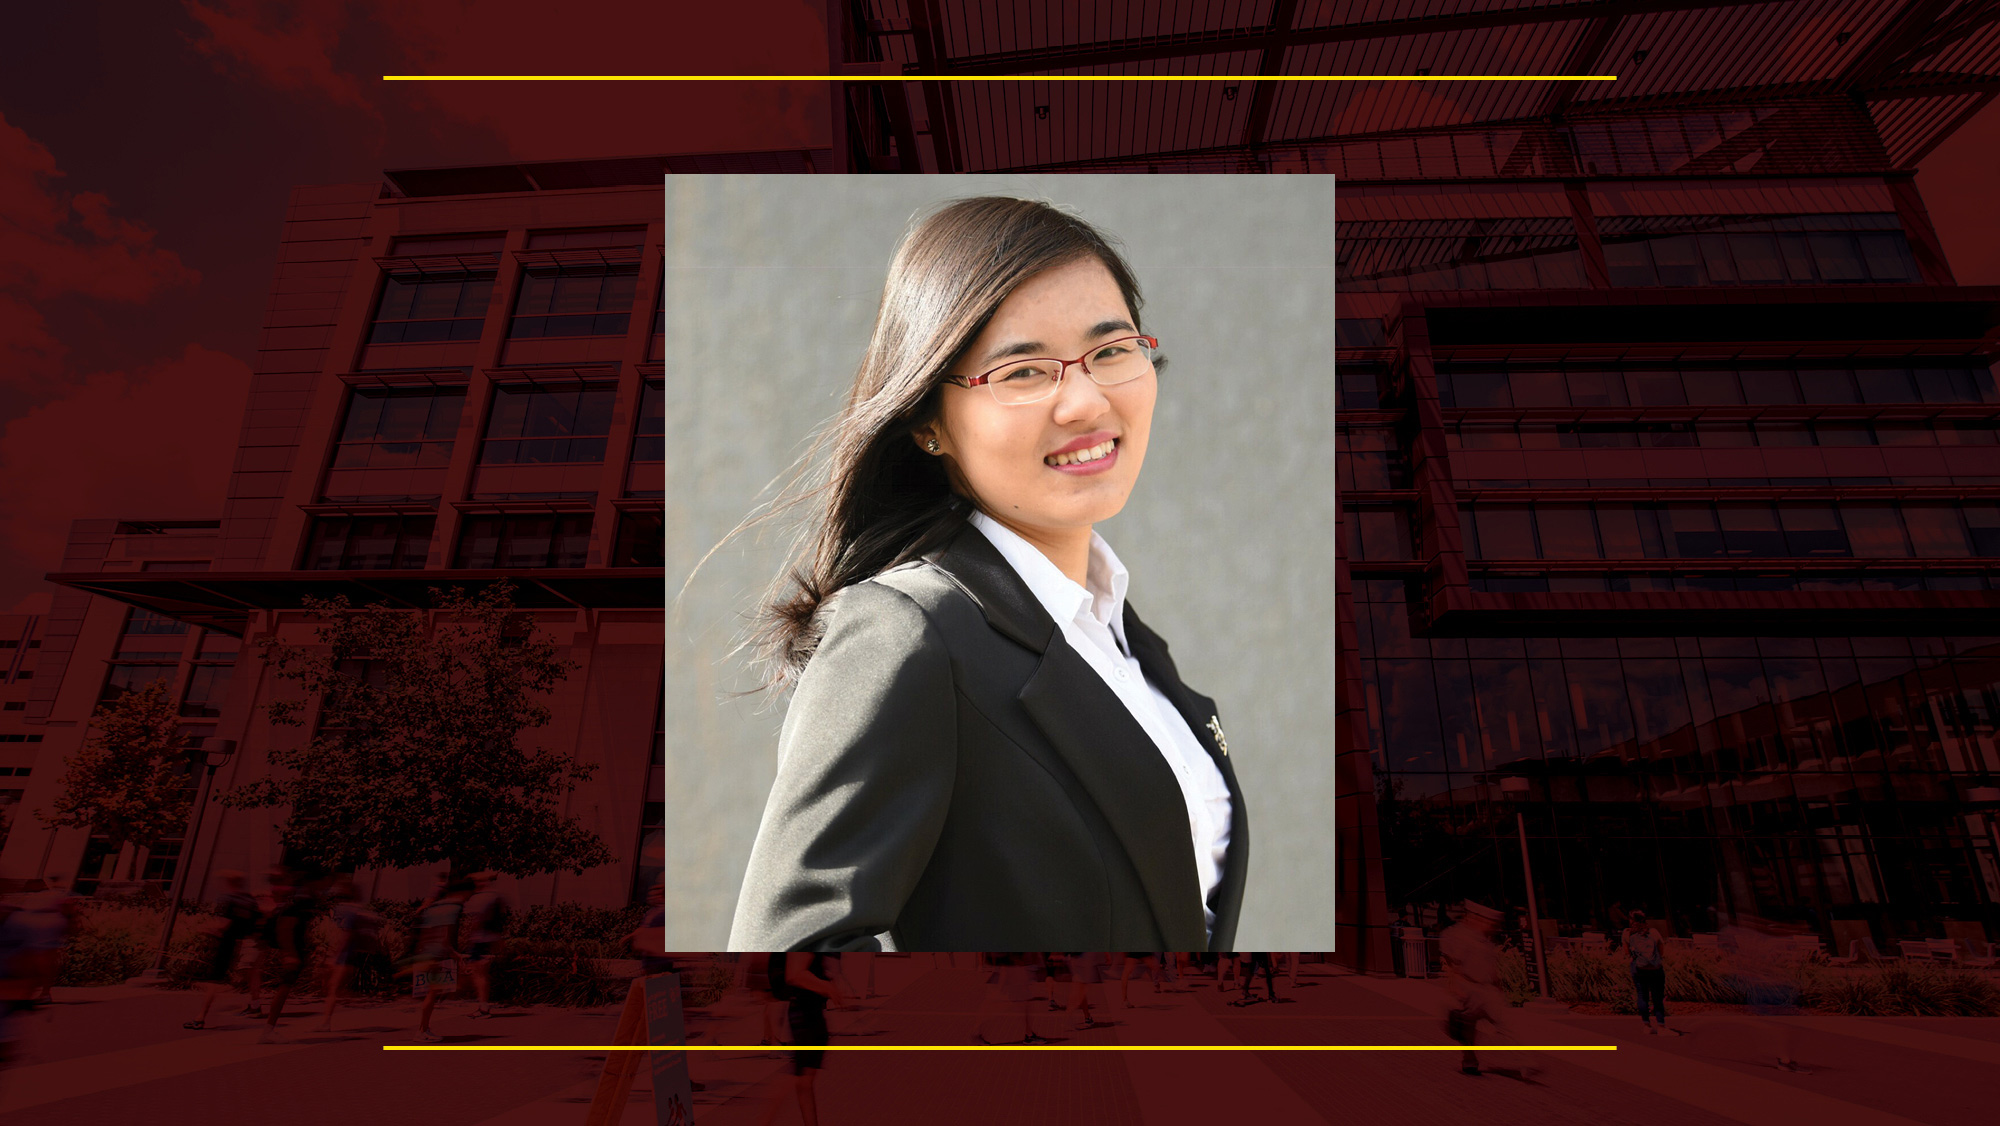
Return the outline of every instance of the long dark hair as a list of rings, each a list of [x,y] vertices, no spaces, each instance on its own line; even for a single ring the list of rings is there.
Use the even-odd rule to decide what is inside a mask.
[[[766,689],[788,688],[809,661],[820,639],[819,610],[839,590],[944,546],[974,511],[974,502],[954,491],[941,459],[922,451],[910,434],[935,419],[946,374],[1010,294],[1031,276],[1081,260],[1096,259],[1111,272],[1138,328],[1142,299],[1136,279],[1110,238],[1082,219],[1044,202],[1006,197],[977,197],[952,202],[920,219],[903,239],[892,260],[871,337],[844,407],[802,459],[790,485],[766,513],[748,520],[738,530],[801,505],[811,505],[787,563],[770,587],[747,642],[763,666]]]

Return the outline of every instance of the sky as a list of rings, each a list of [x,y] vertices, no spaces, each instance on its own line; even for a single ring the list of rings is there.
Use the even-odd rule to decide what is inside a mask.
[[[295,0],[184,0],[178,3],[21,5],[10,11],[0,50],[0,570],[0,613],[44,610],[71,519],[85,517],[211,518],[219,516],[287,197],[293,185],[376,182],[385,168],[659,153],[825,146],[828,110],[823,86],[720,84],[387,84],[382,73],[822,73],[827,59],[820,0],[773,0],[690,16],[692,6]],[[2000,101],[1928,156],[1917,179],[1961,284],[2000,284],[2000,225],[1990,201],[2000,176]]]

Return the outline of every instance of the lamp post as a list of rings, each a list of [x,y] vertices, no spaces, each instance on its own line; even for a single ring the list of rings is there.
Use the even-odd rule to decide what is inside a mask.
[[[157,980],[165,976],[164,964],[177,919],[183,889],[215,774],[234,755],[237,745],[235,740],[204,737],[195,745],[200,748],[199,757],[204,772],[169,892],[167,913],[155,957],[151,966],[143,976],[146,980]]]
[[[1526,777],[1510,776],[1501,779],[1500,788],[1503,798],[1515,805],[1518,837],[1524,873],[1532,948],[1537,972],[1537,984],[1540,997],[1545,1001],[1549,998],[1548,973],[1539,921],[1538,907],[1523,810],[1520,804],[1530,796],[1531,784]]]

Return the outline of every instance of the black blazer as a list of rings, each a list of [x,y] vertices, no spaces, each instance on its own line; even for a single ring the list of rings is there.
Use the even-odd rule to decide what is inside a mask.
[[[842,590],[827,604],[824,636],[798,682],[780,737],[778,772],[751,855],[729,942],[731,950],[1231,950],[1248,866],[1248,825],[1244,801],[1222,742],[1216,704],[1182,684],[1164,642],[1125,604],[1124,626],[1134,657],[1208,749],[1232,792],[1232,825],[1224,872],[1209,904],[1217,916],[1213,944],[1208,940],[1183,795],[1160,751],[983,533],[968,524],[943,550]]]

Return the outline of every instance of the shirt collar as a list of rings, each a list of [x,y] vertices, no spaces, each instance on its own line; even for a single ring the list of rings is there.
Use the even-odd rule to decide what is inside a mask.
[[[1106,541],[1093,530],[1085,585],[1079,585],[1064,574],[1041,550],[1004,525],[982,512],[975,512],[968,521],[982,532],[1006,560],[1052,618],[1058,622],[1076,622],[1088,615],[1112,630],[1122,649],[1125,645],[1122,611],[1130,574]]]

